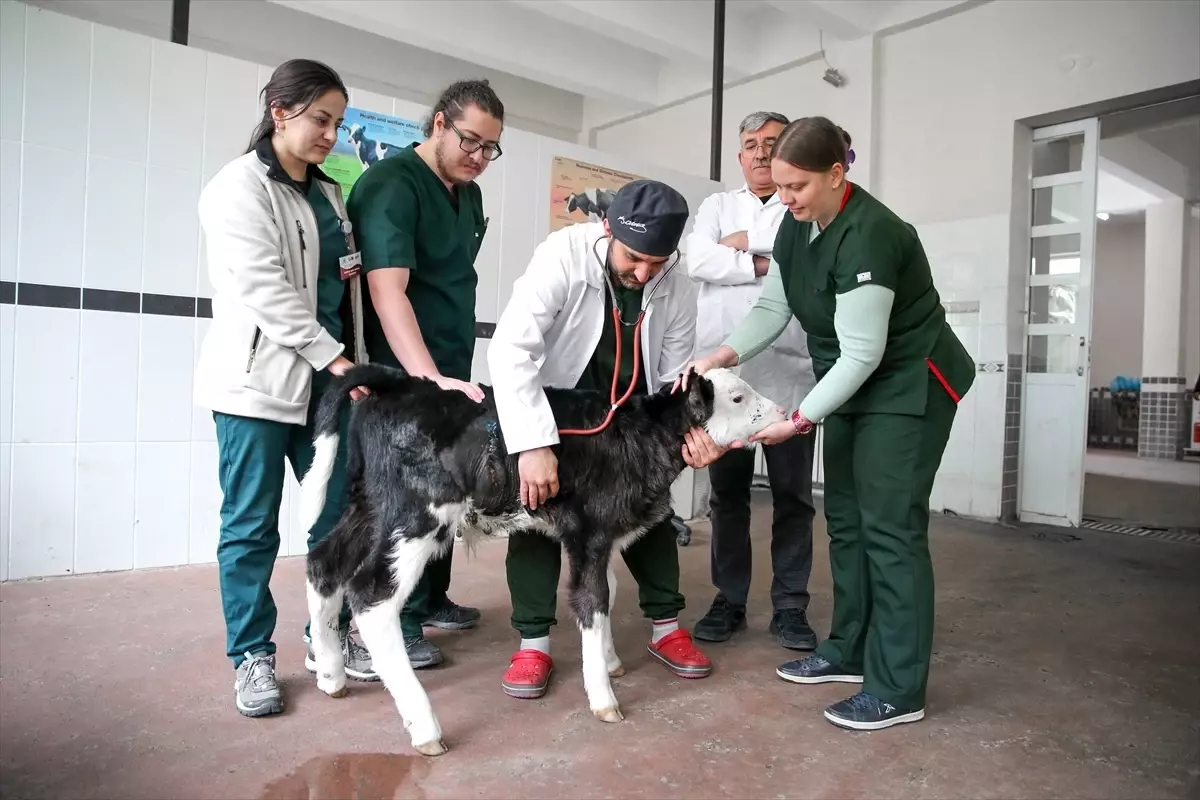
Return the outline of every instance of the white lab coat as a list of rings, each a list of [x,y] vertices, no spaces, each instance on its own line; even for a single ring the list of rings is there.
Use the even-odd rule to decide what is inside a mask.
[[[558,429],[543,389],[551,387],[572,388],[577,384],[599,343],[604,325],[612,325],[611,315],[605,313],[604,261],[608,245],[602,223],[580,223],[558,230],[537,247],[525,273],[514,283],[512,296],[498,322],[488,349],[488,363],[500,424],[508,452],[515,453],[558,443]],[[643,307],[646,313],[641,330],[641,380],[649,393],[671,384],[694,356],[698,290],[681,263],[649,283],[643,293]],[[618,397],[628,387],[618,386]]]
[[[687,253],[685,261],[692,279],[699,283],[697,342],[697,358],[709,355],[718,348],[755,305],[762,290],[763,279],[755,276],[753,255],[770,257],[778,227],[787,209],[775,194],[765,204],[744,185],[741,189],[716,193],[706,198],[698,209],[693,229],[686,241]],[[763,352],[740,367],[738,371],[744,380],[769,399],[789,409],[796,408],[816,383],[804,331],[794,316],[780,337]],[[741,252],[718,243],[724,236],[746,230],[750,252]]]

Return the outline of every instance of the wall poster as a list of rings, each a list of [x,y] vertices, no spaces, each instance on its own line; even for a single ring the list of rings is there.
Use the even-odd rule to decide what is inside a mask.
[[[344,198],[348,198],[351,188],[360,175],[373,164],[384,158],[393,156],[409,145],[423,141],[424,137],[421,131],[422,123],[347,106],[343,124],[339,129],[338,140],[322,166],[323,171],[341,185]]]
[[[561,156],[555,156],[552,163],[550,194],[550,232],[581,222],[604,220],[608,207],[618,190],[625,185],[642,177],[635,175]]]

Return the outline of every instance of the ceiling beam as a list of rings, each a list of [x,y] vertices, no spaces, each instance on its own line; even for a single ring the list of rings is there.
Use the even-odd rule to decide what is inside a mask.
[[[642,110],[658,105],[657,74],[663,60],[654,53],[607,39],[589,30],[566,24],[539,13],[491,0],[442,0],[432,3],[421,0],[269,0],[274,3],[415,46],[431,50],[587,96],[602,98]],[[519,43],[537,41],[537,47],[520,46]]]

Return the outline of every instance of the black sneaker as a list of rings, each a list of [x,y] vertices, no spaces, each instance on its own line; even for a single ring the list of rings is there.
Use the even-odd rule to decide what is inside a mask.
[[[423,627],[431,627],[449,630],[462,630],[472,628],[476,625],[481,617],[480,612],[475,608],[459,605],[447,599],[446,604],[436,610],[422,623]]]
[[[836,667],[821,656],[816,654],[782,664],[777,670],[777,675],[787,681],[806,684],[816,684],[829,682],[862,683],[863,679],[862,674],[854,674]]]
[[[746,626],[746,607],[732,604],[723,596],[718,594],[707,613],[695,625],[693,629],[694,638],[705,641],[716,642],[721,642],[729,640],[735,632]]]
[[[776,636],[779,643],[782,647],[793,650],[808,651],[815,650],[818,642],[817,635],[808,622],[804,611],[797,609],[780,609],[773,614],[768,630],[770,634]]]
[[[831,706],[824,711],[824,716],[836,726],[857,730],[878,730],[898,724],[918,721],[924,717],[924,710],[903,711],[866,692],[861,692]]]
[[[421,636],[405,638],[405,647],[411,665],[414,670],[438,665],[442,663],[444,658],[441,652],[433,643]]]

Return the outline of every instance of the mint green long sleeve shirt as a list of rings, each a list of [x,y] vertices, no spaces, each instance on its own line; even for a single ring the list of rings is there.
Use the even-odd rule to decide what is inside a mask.
[[[812,422],[818,423],[852,397],[878,366],[883,356],[894,295],[893,291],[877,284],[867,284],[836,296],[834,323],[841,353],[834,365],[800,404],[800,412]],[[738,354],[738,363],[744,363],[759,354],[781,334],[794,314],[787,300],[778,264],[772,257],[759,299],[740,325],[731,333],[724,343]]]

